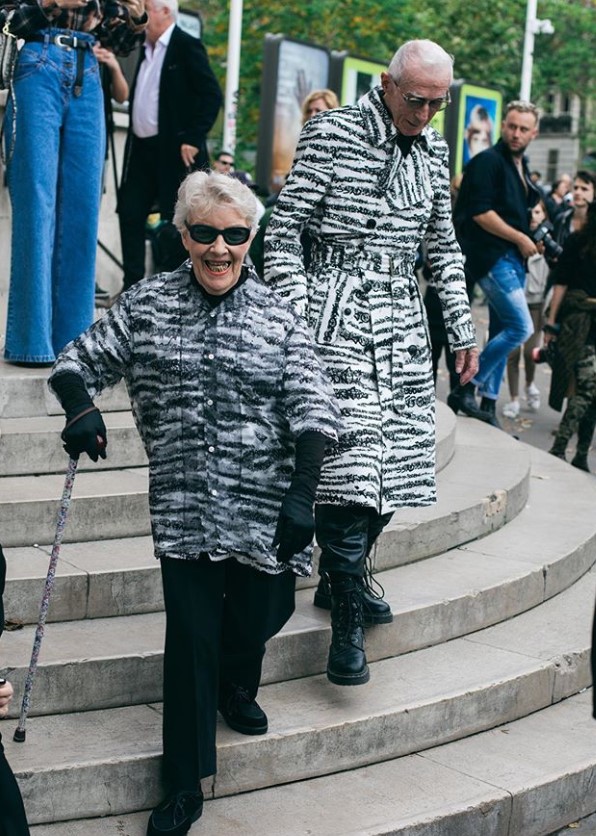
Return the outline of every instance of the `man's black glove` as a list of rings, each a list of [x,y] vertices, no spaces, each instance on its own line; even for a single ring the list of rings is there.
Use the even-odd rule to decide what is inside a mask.
[[[288,563],[291,558],[305,549],[312,541],[315,533],[314,510],[314,502],[325,450],[329,440],[324,434],[314,431],[306,431],[296,440],[296,456],[295,469],[290,486],[283,500],[272,545],[278,547],[276,560],[280,563]]]
[[[78,458],[81,452],[86,452],[93,461],[97,462],[99,457],[106,458],[107,432],[103,419],[99,410],[93,403],[86,389],[83,379],[78,375],[72,372],[64,372],[53,377],[51,381],[52,387],[58,396],[66,414],[66,425],[61,435],[65,450],[72,458]]]

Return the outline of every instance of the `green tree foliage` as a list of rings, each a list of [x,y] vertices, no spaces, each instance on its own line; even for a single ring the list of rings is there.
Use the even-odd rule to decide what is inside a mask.
[[[290,0],[252,0],[244,4],[242,38],[241,73],[237,127],[239,155],[256,147],[259,117],[263,41],[266,33],[277,33],[382,62],[388,61],[400,43],[411,38],[432,38],[455,56],[455,76],[501,89],[506,100],[519,96],[526,10],[526,0],[477,0],[465,4],[458,0],[313,0],[307,3]],[[596,95],[596,0],[538,0],[538,18],[550,18],[555,28],[555,34],[536,36],[532,97],[539,104],[544,104],[548,92],[555,87],[568,94],[578,93],[585,100]],[[205,26],[205,42],[215,70],[223,87],[225,83],[229,9],[219,0],[204,0],[199,7]],[[590,126],[585,123],[586,140]]]

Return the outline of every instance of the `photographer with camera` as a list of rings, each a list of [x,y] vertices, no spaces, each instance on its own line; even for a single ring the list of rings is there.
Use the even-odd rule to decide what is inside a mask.
[[[555,437],[550,453],[564,460],[568,443],[573,433],[578,432],[578,442],[575,456],[571,463],[580,469],[589,471],[587,457],[596,421],[594,406],[596,399],[596,201],[588,205],[585,225],[566,239],[562,253],[552,269],[553,293],[548,313],[544,341],[547,346],[556,338],[557,346],[552,363],[553,372],[548,405],[561,412],[564,398],[568,398],[567,405]],[[561,325],[558,337],[551,332],[555,324]],[[583,418],[586,422],[580,434],[579,428]]]
[[[481,287],[488,299],[491,319],[498,318],[500,329],[489,340],[480,355],[478,372],[471,383],[455,388],[448,397],[448,404],[454,410],[498,426],[495,407],[508,355],[532,335],[534,329],[524,292],[527,259],[540,251],[530,234],[529,211],[540,199],[540,192],[531,180],[524,152],[538,132],[538,109],[530,102],[514,101],[507,105],[501,127],[501,138],[494,146],[474,156],[466,167],[455,209],[455,221],[461,246],[466,258],[466,271]],[[475,386],[482,399],[479,406],[475,399]]]

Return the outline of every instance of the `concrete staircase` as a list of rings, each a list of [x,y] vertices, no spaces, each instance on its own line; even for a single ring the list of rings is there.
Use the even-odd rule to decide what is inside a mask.
[[[270,733],[258,738],[243,737],[221,724],[218,730],[219,773],[202,787],[210,799],[192,832],[229,836],[405,834],[448,836],[540,836],[596,810],[596,723],[591,719],[589,653],[596,580],[596,479],[482,424],[455,416],[438,402],[439,502],[436,507],[400,512],[378,542],[374,561],[395,616],[393,623],[366,631],[371,683],[355,689],[331,685],[324,674],[329,637],[328,615],[312,607],[312,580],[299,582],[296,616],[269,645],[259,700],[269,715]],[[3,723],[5,749],[20,782],[34,836],[142,836],[149,809],[160,799],[161,669],[164,626],[159,571],[152,554],[147,508],[145,460],[121,388],[101,400],[109,431],[108,459],[99,466],[82,459],[59,565],[24,744],[12,743],[15,720]],[[67,460],[58,437],[63,421],[41,373],[0,365],[0,530],[10,568],[5,601],[8,619],[25,622],[23,629],[5,633],[0,644],[0,666],[16,687],[13,716],[18,715]]]

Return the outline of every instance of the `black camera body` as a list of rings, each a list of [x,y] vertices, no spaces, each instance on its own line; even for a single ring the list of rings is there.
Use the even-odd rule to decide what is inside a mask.
[[[561,254],[563,249],[552,236],[553,226],[549,221],[544,221],[530,234],[535,243],[543,243],[546,257],[552,260],[558,258]]]

